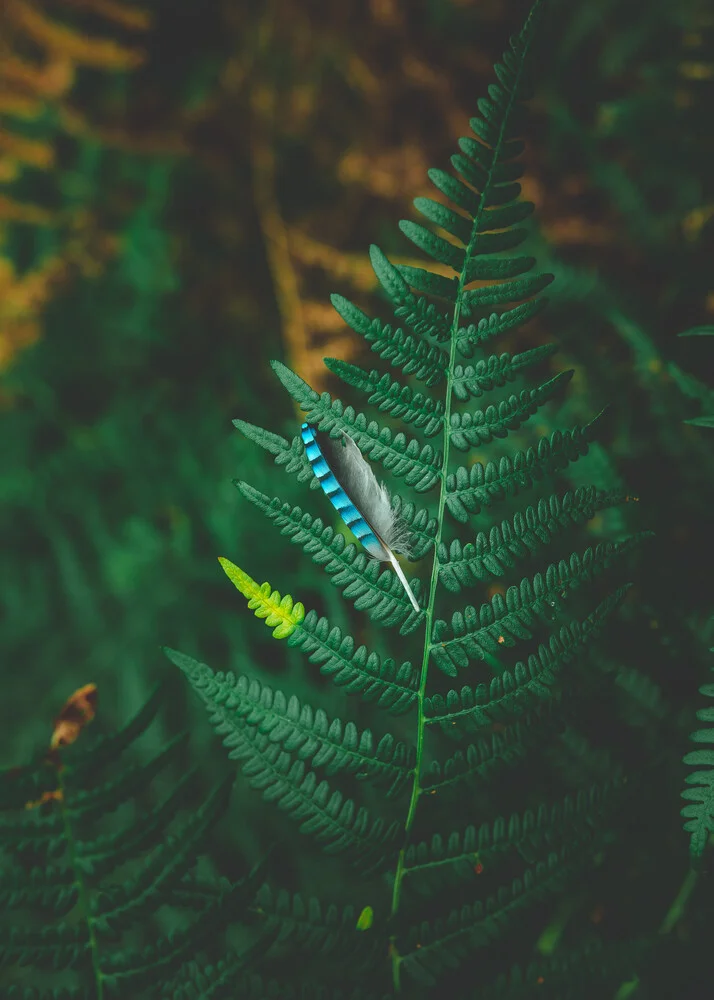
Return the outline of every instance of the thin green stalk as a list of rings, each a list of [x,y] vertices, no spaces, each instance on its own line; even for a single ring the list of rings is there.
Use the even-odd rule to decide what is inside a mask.
[[[664,918],[659,930],[660,934],[669,934],[685,913],[687,902],[697,883],[699,876],[697,871],[690,869],[684,879],[678,893]]]
[[[664,935],[670,933],[685,914],[688,901],[697,884],[699,877],[699,872],[690,868],[683,881],[659,928],[659,934]],[[615,995],[613,1000],[625,1000],[636,993],[639,988],[640,982],[639,978],[636,974],[634,978],[621,984]]]
[[[104,1000],[104,975],[101,969],[99,947],[91,914],[89,891],[76,862],[76,842],[66,806],[66,787],[62,779],[61,767],[58,767],[58,785],[61,796],[60,805],[62,813],[65,835],[67,840],[70,865],[75,874],[79,903],[87,924],[91,958],[96,987],[96,1000]]]
[[[449,364],[446,375],[443,422],[443,454],[436,533],[428,602],[425,618],[425,632],[420,683],[417,699],[417,727],[416,754],[411,795],[404,828],[404,841],[398,857],[394,881],[390,919],[393,929],[390,939],[390,951],[392,962],[393,985],[396,993],[401,992],[401,958],[397,946],[395,925],[400,903],[402,883],[405,873],[405,856],[422,789],[420,783],[425,729],[426,723],[423,708],[427,685],[428,667],[432,643],[436,593],[440,567],[438,552],[442,539],[446,498],[446,476],[448,471],[450,448],[450,429],[457,336],[469,263],[474,254],[479,225],[486,207],[486,196],[492,186],[494,170],[498,163],[510,114],[516,100],[526,56],[524,52],[501,124],[490,167],[480,198],[458,283],[451,329]],[[536,1],[524,27],[524,33],[540,5]]]
[[[404,844],[399,853],[393,888],[391,918],[393,922],[398,912],[405,869],[404,862],[409,835],[415,818],[418,801],[422,790],[420,783],[425,727],[425,717],[423,707],[427,684],[428,668],[432,637],[436,590],[438,585],[439,571],[438,548],[442,538],[446,496],[445,475],[448,464],[450,441],[450,417],[452,401],[452,388],[456,349],[456,331],[460,310],[460,293],[464,283],[462,275],[456,304],[452,332],[449,364],[446,383],[443,438],[443,460],[437,521],[438,525],[434,546],[434,552],[425,625],[425,634],[419,690],[417,696],[417,727],[416,756],[412,789],[404,830]],[[390,951],[392,958],[393,982],[396,993],[400,991],[400,973],[401,959],[396,946],[396,934],[392,933],[390,941]]]

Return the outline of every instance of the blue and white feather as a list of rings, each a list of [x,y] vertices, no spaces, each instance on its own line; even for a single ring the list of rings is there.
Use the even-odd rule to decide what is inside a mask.
[[[391,564],[416,611],[421,610],[395,555],[396,551],[410,555],[409,532],[394,510],[387,488],[378,482],[372,469],[351,437],[345,433],[338,439],[331,438],[306,422],[301,425],[301,436],[309,462],[322,489],[344,522],[363,545],[370,556],[379,561],[387,561]]]

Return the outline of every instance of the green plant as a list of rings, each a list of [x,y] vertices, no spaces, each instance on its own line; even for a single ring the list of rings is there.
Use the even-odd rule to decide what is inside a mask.
[[[377,564],[323,520],[239,481],[238,487],[293,543],[304,548],[356,610],[400,634],[399,649],[413,647],[419,659],[398,661],[364,645],[320,615],[222,559],[225,572],[276,636],[301,649],[334,683],[372,704],[375,723],[392,716],[389,732],[382,736],[244,676],[218,672],[181,652],[165,650],[205,701],[215,726],[252,784],[326,850],[354,864],[361,880],[351,901],[374,894],[346,916],[295,895],[263,915],[280,936],[270,956],[276,996],[357,997],[360,989],[423,995],[468,981],[485,987],[509,959],[504,927],[516,918],[544,920],[543,902],[599,857],[606,838],[601,820],[622,792],[622,775],[606,760],[596,785],[575,753],[578,705],[594,687],[583,668],[585,650],[626,593],[627,586],[610,584],[595,597],[573,593],[592,583],[646,533],[559,556],[538,568],[540,552],[564,542],[576,526],[628,497],[593,486],[567,489],[566,467],[586,454],[602,420],[547,435],[484,464],[480,449],[513,434],[544,404],[564,388],[573,372],[564,372],[478,410],[470,402],[514,382],[553,353],[553,345],[543,344],[518,353],[489,354],[494,337],[506,337],[541,311],[550,275],[533,272],[534,258],[511,253],[527,236],[520,226],[533,207],[520,197],[523,114],[519,102],[528,96],[526,64],[540,2],[496,68],[496,78],[452,161],[459,177],[433,169],[429,178],[459,212],[425,197],[415,200],[421,214],[450,238],[408,220],[401,231],[436,263],[431,269],[393,265],[377,246],[370,250],[372,266],[393,309],[395,325],[371,318],[339,294],[331,298],[337,311],[377,354],[417,385],[330,358],[327,367],[388,417],[382,425],[325,392],[320,395],[279,361],[272,368],[311,423],[335,438],[346,431],[366,454],[417,495],[394,495],[394,505],[412,535],[414,559],[432,558],[428,581],[410,580],[421,609],[415,612],[394,572]],[[242,420],[234,424],[301,481],[317,487],[299,435],[291,440]],[[533,503],[517,507],[513,499],[551,477],[558,486]],[[605,977],[623,975],[620,961],[597,966]],[[463,822],[469,807],[485,818],[478,824]],[[526,754],[532,759],[526,780],[518,769]],[[469,526],[477,515],[488,527],[475,532]],[[483,947],[499,939],[505,955]],[[345,870],[340,900],[349,895]],[[518,565],[527,575],[509,577]]]
[[[691,751],[683,757],[684,764],[701,768],[688,774],[685,780],[688,787],[682,793],[682,797],[691,803],[682,809],[682,815],[686,820],[684,828],[690,835],[690,855],[695,865],[700,865],[705,848],[711,835],[714,831],[714,750],[704,748]],[[694,731],[691,735],[692,741],[698,744],[714,744],[714,728],[705,728]],[[714,722],[714,707],[707,707],[697,711],[696,716],[699,721],[709,723]],[[714,696],[714,684],[710,683],[700,687],[700,693],[710,698]]]
[[[195,869],[207,836],[226,806],[230,785],[225,780],[203,799],[197,794],[197,769],[188,769],[159,800],[148,791],[185,751],[185,734],[168,741],[159,751],[131,760],[132,748],[152,722],[164,696],[160,687],[131,721],[115,734],[82,736],[72,747],[51,749],[31,765],[4,770],[0,775],[0,903],[3,909],[0,930],[0,987],[3,997],[25,1000],[156,996],[159,982],[166,996],[195,996],[192,984],[199,984],[208,972],[215,983],[236,975],[260,946],[260,938],[240,949],[227,949],[222,935],[230,923],[243,916],[257,889],[258,870],[233,881],[212,877]],[[220,962],[205,969],[216,935],[220,941]]]
[[[686,395],[696,399],[703,404],[710,406],[712,401],[712,390],[702,383],[695,377],[683,371],[673,363],[669,363],[668,369],[674,380]],[[714,336],[714,326],[700,326],[679,333],[679,337],[698,336]],[[686,422],[695,426],[708,427],[714,426],[714,416],[708,413],[701,416],[689,419]]]

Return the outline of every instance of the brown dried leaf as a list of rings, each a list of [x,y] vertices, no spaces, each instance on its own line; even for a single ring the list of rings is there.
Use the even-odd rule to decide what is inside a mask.
[[[76,690],[65,703],[55,721],[49,749],[55,750],[74,743],[82,731],[93,719],[96,713],[97,697],[97,684],[90,683]]]

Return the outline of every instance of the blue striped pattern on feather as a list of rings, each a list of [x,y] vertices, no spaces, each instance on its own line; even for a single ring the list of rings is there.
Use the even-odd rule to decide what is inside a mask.
[[[344,522],[372,556],[381,561],[389,558],[384,546],[364,517],[354,504],[338,481],[327,461],[317,441],[314,429],[304,422],[301,426],[301,435],[309,462],[324,492]]]
[[[363,545],[370,556],[379,561],[388,561],[397,575],[415,611],[421,610],[409,583],[395,555],[395,550],[410,553],[409,532],[394,510],[386,487],[378,483],[370,466],[351,437],[346,434],[336,440],[318,431],[306,422],[301,427],[301,437],[312,469],[324,492],[344,522]]]

